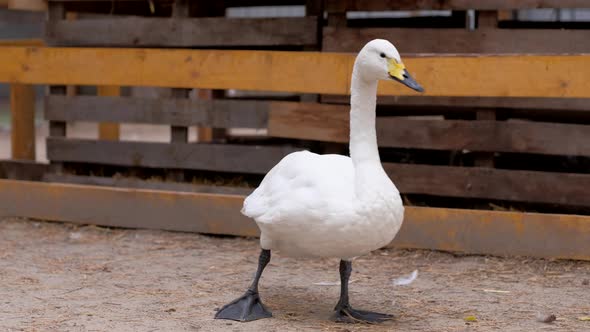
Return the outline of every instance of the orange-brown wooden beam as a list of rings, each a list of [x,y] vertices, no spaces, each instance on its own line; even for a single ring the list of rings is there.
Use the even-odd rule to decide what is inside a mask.
[[[99,123],[98,128],[98,133],[99,139],[104,140],[119,140],[120,136],[120,125],[117,123],[104,122],[106,123]],[[96,89],[99,96],[121,96],[121,90],[119,86],[100,86]]]
[[[11,115],[11,133],[12,159],[25,160],[35,160],[35,93],[33,85],[15,83],[10,85]]]
[[[93,186],[6,180],[0,180],[0,216],[16,216],[88,224],[123,227],[161,229],[245,236],[258,236],[258,229],[254,221],[239,213],[245,196],[101,187]],[[567,215],[419,207],[406,207],[405,220],[400,232],[391,245],[400,248],[418,248],[482,254],[505,255],[522,255],[538,257],[590,260],[590,216]],[[141,206],[141,209],[130,209],[129,206]]]
[[[0,82],[39,84],[118,85],[218,89],[235,89],[330,94],[348,94],[350,89],[350,77],[354,58],[353,54],[306,52],[216,50],[117,49],[110,48],[2,47],[0,51]],[[448,56],[414,57],[405,59],[406,67],[426,89],[425,95],[434,96],[527,97],[590,97],[590,55],[512,55],[508,56]],[[379,91],[380,95],[417,95],[414,91],[393,82],[381,82]]]
[[[20,10],[37,11],[47,11],[47,0],[6,0],[7,6],[10,9]]]

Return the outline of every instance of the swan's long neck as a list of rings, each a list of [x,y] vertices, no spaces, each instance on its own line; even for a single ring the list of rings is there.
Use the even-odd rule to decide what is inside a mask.
[[[376,102],[377,80],[367,81],[358,76],[358,72],[356,64],[352,74],[351,93],[350,130],[350,153],[355,171],[355,179],[354,183],[356,195],[359,201],[367,203],[362,205],[370,206],[380,195],[383,190],[388,190],[387,183],[390,182],[381,165],[378,149],[376,130]]]
[[[350,153],[353,164],[357,167],[367,163],[380,165],[380,161],[378,149],[375,122],[376,116],[375,111],[376,103],[377,81],[366,81],[359,77],[357,66],[355,65],[352,76],[351,91],[350,130]]]

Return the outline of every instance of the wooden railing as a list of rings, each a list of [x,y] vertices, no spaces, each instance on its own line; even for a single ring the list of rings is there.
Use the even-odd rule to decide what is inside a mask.
[[[525,8],[589,8],[588,1],[569,0],[491,1],[301,1],[308,9],[306,17],[267,19],[227,19],[221,14],[224,8],[206,5],[201,13],[185,1],[154,1],[157,10],[168,10],[170,17],[150,17],[126,2],[119,16],[108,16],[111,1],[50,1],[46,40],[55,48],[30,44],[0,45],[0,81],[12,84],[13,159],[35,159],[32,86],[51,85],[44,101],[45,119],[51,124],[46,153],[52,166],[73,165],[102,166],[171,172],[206,171],[260,178],[287,153],[311,146],[319,151],[347,152],[350,76],[355,53],[369,38],[389,38],[397,44],[409,70],[427,90],[422,96],[394,82],[380,82],[377,125],[380,147],[387,151],[419,158],[420,154],[477,154],[472,164],[418,159],[384,158],[384,167],[405,197],[423,196],[490,202],[518,203],[575,208],[578,214],[590,207],[590,175],[586,169],[552,169],[531,163],[518,167],[493,167],[498,155],[550,158],[590,158],[590,54],[588,30],[499,28],[506,10]],[[41,168],[35,163],[3,170],[13,178],[42,180],[62,184],[0,180],[0,198],[34,194],[38,204],[32,208],[23,201],[0,204],[0,215],[24,215],[37,218],[130,227],[146,227],[253,236],[257,234],[254,224],[238,214],[241,200],[253,187],[194,185],[180,175],[175,182],[69,174]],[[481,253],[533,255],[588,259],[589,216],[409,207],[397,245]],[[357,26],[345,16],[348,11],[386,10],[412,9],[476,10],[478,22],[474,30],[459,28],[391,27]],[[237,128],[262,129],[263,144],[206,139],[188,142],[188,128],[192,126],[221,130]],[[156,124],[170,126],[170,142],[119,141],[119,123]],[[98,139],[71,138],[65,124],[80,121],[100,123]],[[163,87],[173,89],[167,98],[124,96],[121,86]],[[291,102],[264,96],[254,100],[234,98],[222,91],[290,92]],[[77,95],[65,86],[98,86],[96,96]],[[87,211],[97,202],[106,208],[88,218]],[[199,89],[200,99],[189,99],[188,89]],[[66,18],[67,11],[79,11],[78,19]],[[151,207],[120,213],[129,206]],[[260,4],[265,1],[239,1],[240,5]],[[192,50],[167,47],[224,48]],[[22,175],[24,169],[31,169],[31,176]]]
[[[301,93],[348,94],[350,87],[349,82],[355,55],[345,54],[310,52],[183,50],[85,48],[18,47],[3,47],[0,56],[0,80],[12,83],[33,84],[122,85],[187,88],[234,89],[261,91],[285,91]],[[590,73],[588,55],[522,56],[457,56],[409,57],[404,59],[407,68],[426,89],[425,96],[535,97],[589,97],[590,82],[586,79]],[[404,96],[419,94],[398,84],[382,83],[379,90],[380,95]]]
[[[14,158],[30,159],[34,150],[32,127],[31,84],[74,84],[105,85],[116,84],[229,89],[235,87],[262,90],[346,93],[353,55],[305,52],[212,51],[105,49],[74,49],[31,47],[5,47],[0,54],[0,80],[13,83],[14,117]],[[60,96],[52,95],[46,98],[45,119],[61,123],[76,121],[162,124],[174,126],[209,126],[219,128],[244,128],[267,129],[268,136],[326,142],[346,143],[348,139],[348,106],[272,101],[147,99],[127,97]],[[490,56],[451,58],[443,57],[409,58],[406,62],[428,90],[447,95],[505,95],[590,97],[590,56]],[[557,155],[590,156],[590,126],[574,124],[531,122],[408,119],[403,117],[379,117],[378,122],[379,145],[383,147],[522,153]],[[114,142],[56,137],[47,139],[48,159],[61,162],[79,162],[155,168],[194,169],[263,174],[284,156],[299,148],[280,146],[248,146],[225,144]],[[404,193],[481,198],[590,206],[587,195],[579,195],[590,183],[590,175],[450,166],[387,164],[386,169]],[[382,82],[381,93],[392,94],[403,92],[394,83]],[[475,81],[491,70],[484,83]],[[543,191],[545,187],[551,188],[551,196]],[[462,79],[473,84],[457,83]]]

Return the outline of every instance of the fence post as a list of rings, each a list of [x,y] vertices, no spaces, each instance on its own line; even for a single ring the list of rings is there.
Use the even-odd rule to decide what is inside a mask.
[[[120,125],[117,123],[99,123],[98,131],[99,133],[99,139],[104,140],[119,140],[120,136]],[[121,96],[121,90],[119,86],[97,86],[97,94],[100,96]]]
[[[33,85],[15,84],[10,84],[11,116],[11,125],[12,135],[11,139],[12,149],[12,159],[29,160],[35,160],[35,93]]]

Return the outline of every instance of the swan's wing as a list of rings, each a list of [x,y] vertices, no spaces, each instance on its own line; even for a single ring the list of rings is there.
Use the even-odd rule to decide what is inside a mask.
[[[251,195],[246,198],[242,212],[246,216],[253,218],[258,222],[271,223],[286,221],[294,219],[308,219],[308,221],[323,218],[330,213],[341,214],[350,208],[350,204],[353,200],[354,167],[350,158],[340,155],[320,155],[306,151],[301,151],[290,154],[282,159],[265,177],[260,185]]]

